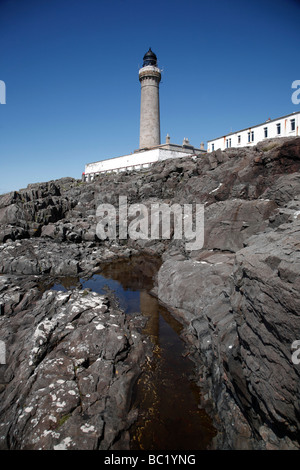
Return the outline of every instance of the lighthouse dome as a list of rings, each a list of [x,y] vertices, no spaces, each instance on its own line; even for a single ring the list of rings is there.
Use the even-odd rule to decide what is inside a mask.
[[[157,57],[153,51],[152,51],[150,47],[148,51],[144,56],[143,59],[143,67],[150,65],[155,66],[157,65]]]

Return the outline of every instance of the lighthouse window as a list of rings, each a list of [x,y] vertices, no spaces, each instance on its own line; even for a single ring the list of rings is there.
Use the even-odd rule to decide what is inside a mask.
[[[277,135],[281,134],[281,125],[279,122],[277,125]]]
[[[268,136],[268,129],[266,126],[264,129],[264,138],[267,138]]]

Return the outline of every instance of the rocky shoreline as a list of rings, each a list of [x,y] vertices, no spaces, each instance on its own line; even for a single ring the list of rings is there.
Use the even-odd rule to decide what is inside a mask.
[[[7,366],[1,366],[0,449],[108,449],[129,448],[128,430],[136,415],[137,410],[129,410],[131,389],[150,350],[146,339],[141,333],[143,318],[127,318],[111,295],[103,296],[79,287],[62,293],[50,290],[56,278],[68,278],[74,283],[80,277],[87,278],[97,271],[102,263],[138,255],[160,256],[162,263],[156,277],[153,294],[183,322],[186,346],[198,372],[199,383],[205,394],[205,405],[217,419],[216,426],[219,431],[212,448],[223,449],[300,449],[299,366],[291,361],[291,346],[294,340],[300,340],[300,300],[298,287],[300,269],[300,137],[263,142],[255,147],[213,152],[204,156],[158,162],[146,171],[104,175],[87,184],[71,178],[31,185],[24,189],[0,196],[0,302],[1,306],[0,331],[7,348]],[[96,208],[103,203],[117,205],[119,195],[127,197],[129,203],[142,203],[148,206],[154,202],[186,204],[200,203],[205,205],[205,240],[203,249],[187,253],[183,240],[130,240],[100,241],[96,235]]]
[[[128,445],[128,436],[125,432],[136,417],[134,412],[128,414],[128,402],[132,385],[140,373],[139,362],[143,355],[143,340],[132,322],[125,319],[124,313],[110,303],[109,299],[92,292],[77,290],[71,292],[57,292],[48,290],[35,303],[34,308],[26,310],[17,303],[10,322],[5,324],[4,336],[10,355],[10,362],[5,373],[5,377],[7,384],[2,392],[1,443],[2,448],[31,450],[46,449],[62,450],[67,449],[104,449],[111,448],[115,440],[123,433],[122,441],[124,446]],[[12,284],[12,279],[8,277],[1,277],[2,291]],[[136,325],[139,319],[135,318]]]

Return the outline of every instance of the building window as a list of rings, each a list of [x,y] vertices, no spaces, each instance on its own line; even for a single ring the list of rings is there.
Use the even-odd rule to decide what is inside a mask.
[[[295,119],[291,119],[290,123],[291,121],[291,131],[295,131],[296,126],[295,125]]]
[[[231,138],[229,138],[229,147],[231,147]]]
[[[253,143],[254,139],[254,131],[251,131],[251,140]]]
[[[264,129],[264,138],[267,138],[268,136],[268,129],[266,126]]]
[[[248,143],[250,143],[250,140],[251,136],[250,132],[248,132]]]
[[[281,133],[281,125],[279,122],[277,125],[277,135],[280,135]]]
[[[214,151],[214,144],[212,144],[212,151]]]
[[[227,138],[226,140],[226,148],[228,148],[229,144],[229,142]]]
[[[242,143],[241,142],[241,135],[238,135],[238,144]]]

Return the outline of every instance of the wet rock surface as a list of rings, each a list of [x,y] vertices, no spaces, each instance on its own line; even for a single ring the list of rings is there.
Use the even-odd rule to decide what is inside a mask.
[[[162,257],[153,292],[184,324],[183,334],[191,358],[194,362],[207,405],[215,419],[218,432],[213,445],[221,449],[292,449],[300,447],[299,392],[300,366],[292,362],[291,344],[300,338],[299,261],[300,231],[300,137],[262,142],[255,147],[217,151],[201,157],[159,162],[146,171],[104,175],[92,182],[84,184],[71,178],[31,185],[24,189],[0,196],[0,305],[0,339],[7,344],[7,365],[1,368],[0,442],[2,448],[17,449],[87,448],[94,449],[128,448],[128,428],[136,416],[129,406],[131,389],[145,357],[146,340],[140,333],[140,318],[127,318],[109,293],[106,297],[77,287],[78,277],[89,278],[102,264],[139,254]],[[127,196],[128,204],[141,203],[148,207],[155,202],[186,204],[197,203],[205,205],[205,236],[203,249],[187,251],[183,240],[99,240],[96,233],[96,209],[101,202],[118,206],[119,196]],[[58,278],[67,278],[74,289],[61,292],[48,290]]]

